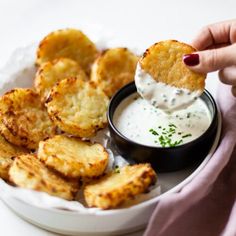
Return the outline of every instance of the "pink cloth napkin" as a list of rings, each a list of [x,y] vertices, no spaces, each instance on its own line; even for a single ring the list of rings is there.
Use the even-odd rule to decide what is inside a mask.
[[[230,86],[220,84],[218,90],[217,99],[222,113],[223,123],[221,139],[220,143],[216,151],[208,163],[200,173],[187,185],[177,193],[173,193],[162,199],[158,203],[150,220],[144,236],[150,236],[216,236],[220,235],[227,236],[236,236],[236,150],[235,146],[236,140],[236,100],[231,94],[231,90]]]

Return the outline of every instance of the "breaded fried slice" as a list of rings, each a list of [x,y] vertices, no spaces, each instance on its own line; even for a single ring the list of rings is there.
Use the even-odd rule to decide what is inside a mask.
[[[49,115],[54,122],[61,130],[79,137],[89,137],[94,135],[96,131],[104,127],[107,123],[106,114],[107,109],[109,100],[107,96],[101,90],[97,88],[90,82],[86,82],[78,78],[69,78],[59,82],[58,84],[54,86],[50,93],[49,97],[46,103]]]
[[[11,165],[13,161],[12,158],[16,156],[24,154],[29,152],[28,150],[14,145],[8,142],[1,136],[0,137],[0,178],[4,179],[5,180],[9,180],[8,172]]]
[[[47,168],[43,163],[38,160],[36,156],[32,154],[22,155],[15,158],[11,167],[9,171],[10,180],[17,186],[34,190],[38,191],[42,191],[47,193],[53,196],[55,196],[69,200],[73,200],[78,190],[79,184],[72,181],[67,181]]]
[[[37,149],[39,141],[43,140],[48,137],[50,137],[55,134],[55,127],[52,123],[49,117],[45,108],[41,104],[39,95],[31,89],[24,89],[20,88],[18,89],[14,89],[4,95],[0,99],[0,131],[4,138],[8,141],[13,144],[31,149]]]
[[[149,164],[139,164],[131,166],[126,166],[121,168],[119,172],[111,172],[98,180],[96,180],[86,186],[84,192],[85,200],[89,207],[97,207],[103,209],[107,209],[114,208],[118,206],[126,200],[132,198],[137,195],[146,191],[147,191],[149,186],[155,183],[157,177],[155,172]]]
[[[86,80],[88,79],[87,76],[83,70],[76,61],[72,60],[68,58],[59,58],[61,59],[56,59],[52,61],[44,63],[38,68],[34,82],[36,90],[40,95],[42,99],[43,103],[45,101],[51,89],[57,82],[69,77],[74,77],[78,76]]]
[[[114,48],[106,50],[100,56],[95,62],[92,68],[91,76],[91,80],[98,86],[110,97],[118,90],[125,85],[134,80],[134,76],[137,63],[138,57],[126,48]]]
[[[202,91],[204,90],[205,82],[206,75],[197,73],[192,71],[188,68],[184,64],[182,59],[185,54],[190,54],[196,51],[193,47],[184,43],[173,40],[165,40],[157,43],[148,48],[139,62],[143,70],[151,75],[156,81],[166,83],[166,84],[180,88],[184,88],[193,91],[199,90]]]
[[[57,58],[69,58],[74,60],[78,62],[87,74],[91,73],[90,72],[91,66],[93,62],[94,62],[98,55],[98,51],[95,45],[82,31],[74,29],[64,29],[58,30],[53,32],[49,34],[41,41],[37,50],[37,57],[36,64],[41,66],[43,62],[52,61]]]
[[[103,146],[99,144],[91,144],[93,143],[83,141],[77,138],[64,136],[65,135],[57,135],[52,138],[45,141],[41,141],[39,144],[38,154],[38,158],[43,162],[49,167],[54,169],[59,172],[63,175],[67,177],[75,178],[82,177],[96,177],[102,175],[107,165],[108,161],[108,154]]]

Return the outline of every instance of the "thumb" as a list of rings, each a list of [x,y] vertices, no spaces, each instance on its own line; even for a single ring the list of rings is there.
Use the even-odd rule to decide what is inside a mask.
[[[197,52],[192,54],[188,54],[183,56],[183,62],[192,70],[199,73],[206,73],[223,69],[224,68],[229,66],[236,65],[236,44],[234,44],[229,46],[216,49],[206,50]]]

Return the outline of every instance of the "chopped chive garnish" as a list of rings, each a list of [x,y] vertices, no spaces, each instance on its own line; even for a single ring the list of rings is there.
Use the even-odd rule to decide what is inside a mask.
[[[170,144],[170,147],[174,147],[182,143],[184,141],[182,139],[178,141],[173,142],[175,143]]]
[[[154,135],[157,136],[158,136],[156,140],[154,140],[155,143],[159,143],[161,147],[173,147],[177,146],[182,143],[183,143],[183,139],[182,138],[185,138],[191,136],[191,134],[187,134],[182,136],[180,140],[172,140],[172,136],[176,133],[176,129],[177,129],[176,125],[172,123],[171,123],[166,127],[158,126],[158,129],[161,129],[161,133],[160,134],[154,129],[153,128],[149,129],[149,132]],[[178,132],[178,135],[182,135],[182,132]]]
[[[177,146],[183,142],[183,140],[182,139],[174,141],[173,139],[172,141],[172,137],[176,132],[176,130],[177,128],[175,124],[170,123],[168,126],[169,128],[164,127],[160,126],[157,127],[162,130],[161,134],[159,135],[156,130],[152,129],[149,130],[149,132],[153,134],[158,136],[158,139],[153,141],[156,143],[158,143],[163,147],[173,147]],[[188,134],[188,136],[185,135],[180,138],[184,138],[189,136],[192,134]],[[178,132],[178,135],[181,135],[182,133],[183,132]]]
[[[116,174],[117,173],[120,173],[120,169],[119,166],[116,165],[114,170]]]
[[[149,132],[150,132],[154,135],[159,135],[154,129],[150,129]]]
[[[183,135],[182,138],[192,137],[191,136],[193,135],[189,133],[190,134]]]
[[[169,132],[175,132],[175,129],[171,128],[169,128]]]
[[[174,124],[170,123],[172,124],[169,124],[169,127],[172,127],[177,128]]]

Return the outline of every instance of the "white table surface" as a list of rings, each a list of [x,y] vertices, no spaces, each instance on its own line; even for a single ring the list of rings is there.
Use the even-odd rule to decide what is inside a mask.
[[[34,42],[40,39],[49,32],[56,29],[68,27],[73,27],[82,29],[97,30],[99,29],[106,34],[116,36],[122,44],[131,47],[137,47],[143,50],[156,41],[167,39],[176,39],[189,43],[197,31],[203,26],[210,23],[235,18],[236,0],[177,0],[147,0],[143,1],[137,0],[59,0],[0,0],[0,67],[2,67],[15,48]],[[21,235],[30,236],[37,236],[56,235],[40,229],[20,219],[13,213],[0,201],[0,235],[9,236]],[[217,82],[217,78],[216,74],[211,74],[207,81],[207,87],[214,95]],[[134,235],[142,235],[141,232]]]

